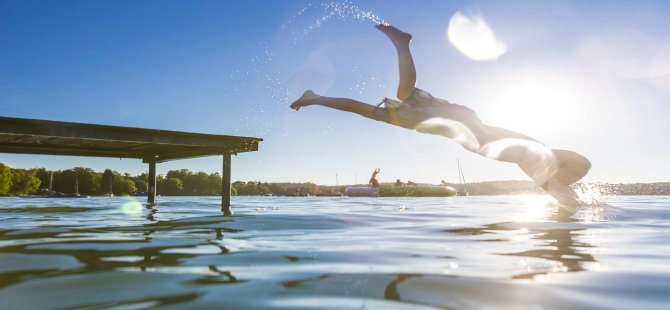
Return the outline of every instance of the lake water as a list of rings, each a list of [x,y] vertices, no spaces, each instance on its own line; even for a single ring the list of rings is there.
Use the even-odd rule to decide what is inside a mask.
[[[226,217],[219,213],[219,197],[160,197],[153,208],[131,198],[47,199],[0,198],[0,309],[141,309],[145,308],[234,309],[278,308],[283,309],[415,309],[447,308],[464,309],[669,309],[670,300],[670,196],[630,196],[604,197],[605,206],[580,208],[575,214],[563,214],[543,196],[475,196],[442,198],[411,198],[233,197],[234,216]]]

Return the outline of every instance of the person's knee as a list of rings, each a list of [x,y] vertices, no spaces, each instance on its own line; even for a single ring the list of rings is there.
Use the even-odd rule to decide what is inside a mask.
[[[584,174],[590,170],[592,166],[592,164],[589,160],[584,157],[582,163],[583,169],[585,172]]]
[[[561,154],[560,161],[560,167],[555,176],[553,177],[559,180],[565,184],[572,184],[578,181],[584,177],[588,172],[591,168],[591,162],[585,157],[577,153],[570,151],[566,151],[564,150],[558,153]]]
[[[561,164],[565,166],[569,166],[583,170],[587,171],[590,170],[592,164],[587,158],[578,153],[571,151],[567,150],[563,150],[553,149],[553,153],[557,156]]]
[[[411,94],[414,89],[413,87],[399,87],[397,91],[397,98],[401,101],[403,101],[409,98]]]

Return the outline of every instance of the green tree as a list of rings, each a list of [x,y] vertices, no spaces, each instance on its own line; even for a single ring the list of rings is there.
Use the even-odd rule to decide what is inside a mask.
[[[70,194],[75,192],[75,182],[76,176],[74,170],[63,170],[55,172],[54,177],[54,190],[60,192]]]
[[[95,195],[102,194],[100,186],[102,174],[96,172],[89,168],[80,167],[76,167],[69,170],[73,171],[75,179],[77,180],[79,193],[85,195]]]
[[[148,175],[147,173],[143,173],[139,175],[138,175],[133,178],[135,182],[135,186],[136,186],[138,192],[144,192],[144,191],[148,192],[149,191],[148,184],[149,186],[148,179]],[[160,189],[160,179],[163,177],[159,175],[157,178],[157,185]]]
[[[124,196],[132,194],[136,192],[135,182],[131,179],[129,179],[122,175],[115,175],[113,179],[113,187],[114,195],[119,196]]]
[[[110,169],[106,169],[103,173],[100,180],[100,192],[105,194],[109,194],[114,192],[113,186],[115,175],[115,173]]]
[[[208,174],[204,172],[193,173],[187,169],[182,169],[178,170],[169,170],[166,176],[166,179],[174,178],[182,181],[183,188],[180,192],[180,194],[187,195],[219,195],[221,191],[221,176],[217,173]]]
[[[36,168],[31,170],[35,172],[36,177],[40,178],[41,184],[41,188],[49,188],[50,184],[50,180],[52,172],[47,170],[44,168]]]
[[[244,187],[244,195],[257,196],[259,192],[258,189],[257,183],[255,182],[250,181],[245,184]]]
[[[156,194],[159,195],[167,195],[166,193],[166,189],[167,179],[162,175],[157,175],[156,180]],[[147,191],[149,191],[148,188]],[[148,178],[147,181],[148,183]]]
[[[209,183],[211,195],[220,195],[222,190],[222,178],[220,174],[218,173],[211,173],[209,176]]]
[[[61,178],[61,171],[51,171],[52,173],[49,178],[53,190],[56,191],[62,191],[62,189],[60,189],[60,187],[63,182]]]
[[[236,181],[231,184],[231,195],[233,192],[235,196],[239,195],[243,195],[241,192],[242,188],[245,184],[245,183],[240,181]]]
[[[10,188],[9,192],[13,194],[30,194],[35,192],[39,189],[41,181],[35,174],[35,172],[33,171],[21,169],[13,169],[12,184]]]
[[[236,181],[231,184],[231,193],[235,193],[235,195],[245,196],[252,195],[270,195],[276,193],[270,187],[274,184],[263,183],[254,181],[244,182],[240,181]],[[215,192],[217,196],[221,193],[220,189]],[[221,183],[219,183],[219,188]]]
[[[258,182],[257,187],[259,194],[264,196],[273,194],[267,183],[260,184],[262,183],[260,182]]]
[[[212,185],[210,181],[210,177],[207,173],[203,172],[199,172],[188,176],[184,183],[184,190],[187,194],[194,195],[213,195],[215,190]]]
[[[4,195],[8,194],[12,184],[13,174],[11,169],[2,163],[0,163],[0,195]]]
[[[277,195],[287,195],[288,193],[289,187],[287,183],[269,183],[268,186],[272,194]]]
[[[137,191],[141,192],[146,191],[148,191],[148,184],[145,180],[141,179],[135,179],[134,181]]]
[[[305,183],[304,183],[302,188],[301,190],[301,194],[305,194],[314,195],[318,193],[319,193],[319,186],[316,184],[309,182]]]
[[[178,178],[182,180],[182,181],[186,180],[189,176],[193,174],[190,170],[186,169],[182,169],[178,170],[169,170],[166,176],[167,179],[172,178]]]
[[[183,183],[181,179],[177,178],[167,178],[164,184],[164,191],[163,195],[172,196],[181,194],[183,190]]]
[[[143,173],[134,177],[135,180],[143,180],[148,182],[148,173]]]

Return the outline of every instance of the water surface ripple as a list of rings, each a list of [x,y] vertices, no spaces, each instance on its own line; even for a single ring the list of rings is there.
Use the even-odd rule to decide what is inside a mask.
[[[368,308],[399,309],[482,309],[560,309],[573,308],[618,309],[662,309],[670,305],[670,224],[670,196],[623,196],[606,198],[607,206],[581,208],[574,214],[565,214],[539,196],[492,196],[486,197],[412,198],[233,197],[234,215],[226,218],[219,211],[219,197],[160,197],[154,206],[130,198],[48,199],[0,198],[0,309],[122,308],[127,309],[162,308],[301,309],[352,309]]]

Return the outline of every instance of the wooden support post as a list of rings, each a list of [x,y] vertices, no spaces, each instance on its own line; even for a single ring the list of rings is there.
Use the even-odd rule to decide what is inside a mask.
[[[226,215],[230,215],[232,214],[230,206],[231,194],[231,154],[224,154],[223,157],[222,182],[222,192],[221,211]]]
[[[149,170],[148,181],[149,185],[148,198],[147,202],[152,205],[155,201],[156,191],[157,193],[156,187],[157,183],[156,178],[156,164],[155,160],[153,160],[148,162],[149,166]]]

